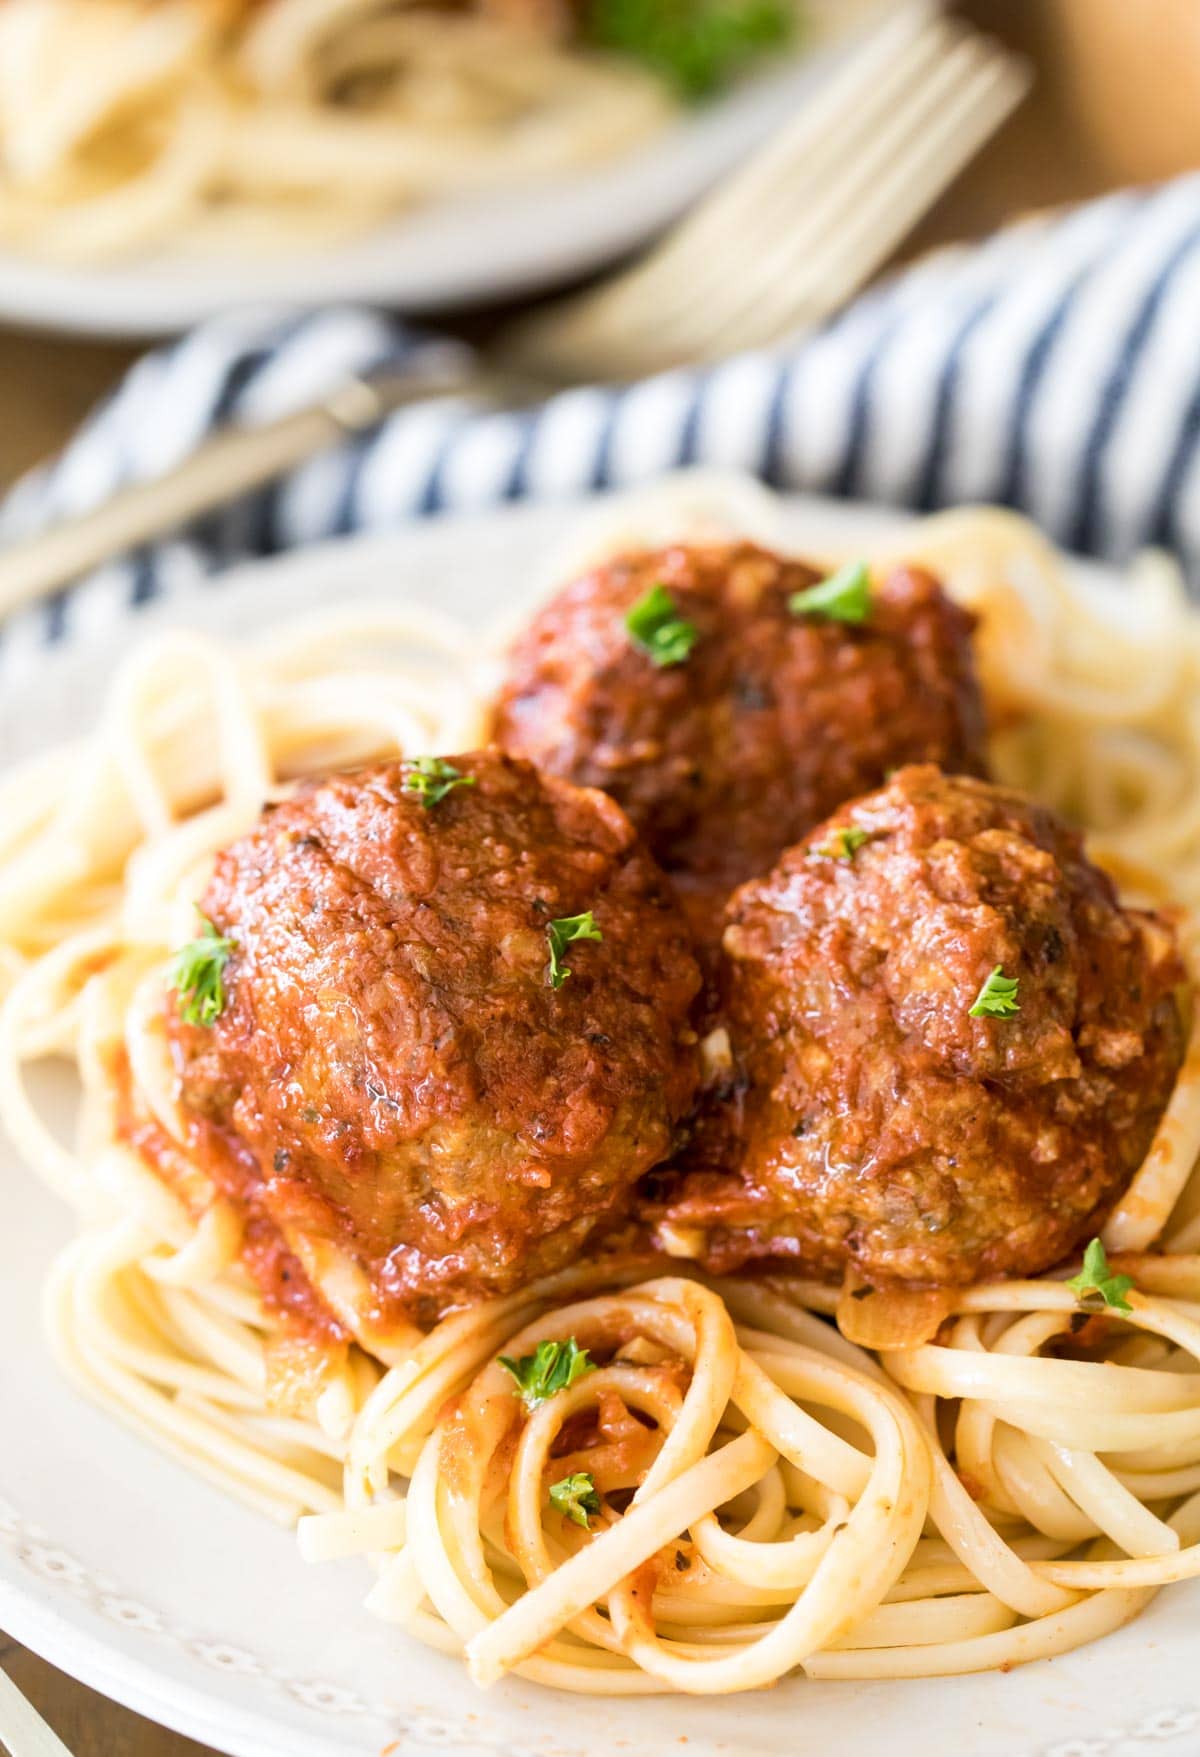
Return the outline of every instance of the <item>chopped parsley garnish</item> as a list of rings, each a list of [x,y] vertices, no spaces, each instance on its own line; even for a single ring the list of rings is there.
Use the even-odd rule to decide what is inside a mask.
[[[601,941],[604,936],[595,923],[593,912],[589,910],[572,917],[555,919],[548,923],[546,932],[550,955],[547,972],[550,985],[558,990],[572,973],[572,969],[561,961],[567,946],[580,940]]]
[[[224,970],[235,948],[233,940],[220,934],[212,922],[201,916],[202,930],[199,936],[186,944],[175,954],[168,977],[169,986],[176,990],[180,998],[180,1016],[186,1024],[211,1027],[223,1010],[225,1003]]]
[[[814,615],[851,624],[862,624],[867,620],[871,607],[871,584],[869,570],[865,562],[860,561],[847,564],[823,581],[790,595],[787,605],[791,613],[799,616]]]
[[[1002,965],[997,965],[992,970],[981,987],[969,1011],[971,1017],[1005,1018],[1018,1013],[1020,1008],[1017,998],[1020,979],[1004,977]]]
[[[839,827],[832,834],[829,841],[814,848],[812,852],[818,856],[825,858],[850,862],[859,848],[871,839],[871,832],[857,827]]]
[[[798,20],[794,0],[590,0],[584,13],[586,34],[598,45],[636,58],[672,83],[686,99],[700,99],[727,83],[743,65],[756,56],[787,44]]]
[[[581,1349],[573,1337],[562,1341],[545,1341],[538,1344],[534,1354],[515,1359],[505,1356],[499,1357],[499,1362],[514,1378],[527,1409],[534,1409],[558,1392],[567,1388],[589,1372],[595,1370],[586,1349]]]
[[[475,776],[464,773],[444,759],[433,756],[420,756],[404,762],[404,789],[416,792],[420,797],[422,806],[428,810],[436,806],[454,789],[461,786],[475,786],[477,781]]]
[[[600,1512],[601,1502],[591,1474],[586,1472],[575,1472],[549,1487],[550,1504],[566,1517],[585,1529],[589,1528],[589,1517]]]
[[[679,615],[674,600],[665,585],[657,583],[648,590],[628,612],[625,619],[625,626],[634,644],[648,655],[656,667],[665,668],[683,663],[688,657],[698,637],[697,627]]]
[[[1131,1276],[1112,1273],[1102,1241],[1095,1237],[1086,1248],[1081,1272],[1065,1284],[1081,1303],[1093,1309],[1107,1308],[1126,1314],[1132,1313],[1132,1308],[1124,1296],[1134,1285]]]

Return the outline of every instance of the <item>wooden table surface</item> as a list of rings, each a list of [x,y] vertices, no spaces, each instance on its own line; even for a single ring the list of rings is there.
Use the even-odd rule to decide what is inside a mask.
[[[1035,94],[948,194],[905,249],[910,255],[948,241],[979,236],[1022,211],[1088,197],[1126,182],[1151,181],[1200,164],[1200,0],[965,0],[959,9],[1030,54],[1039,73]],[[86,411],[136,356],[135,348],[0,331],[0,485],[59,447]],[[198,1757],[203,1747],[144,1721],[68,1678],[0,1634],[0,1663],[75,1753],[86,1757]]]

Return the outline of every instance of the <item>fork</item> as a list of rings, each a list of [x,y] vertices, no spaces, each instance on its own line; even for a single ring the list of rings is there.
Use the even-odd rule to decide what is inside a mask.
[[[0,1666],[0,1745],[13,1757],[71,1757],[70,1753]]]
[[[1027,64],[962,22],[945,16],[928,0],[918,0],[897,10],[801,112],[744,169],[732,176],[643,262],[592,291],[563,301],[517,324],[499,343],[500,354],[569,380],[592,376],[620,379],[774,343],[831,316],[865,284],[1024,96],[1031,78]]]
[[[641,262],[588,292],[571,296],[507,326],[482,355],[443,352],[429,367],[351,377],[314,405],[260,427],[224,429],[164,477],[126,487],[102,506],[0,552],[0,617],[109,560],[273,481],[329,445],[371,429],[398,409],[435,398],[459,397],[510,408],[536,402],[571,383],[630,380],[672,366],[773,344],[829,317],[860,289],[1021,99],[1030,81],[1028,65],[964,23],[944,17],[935,0],[905,0],[782,132],[712,194]]]

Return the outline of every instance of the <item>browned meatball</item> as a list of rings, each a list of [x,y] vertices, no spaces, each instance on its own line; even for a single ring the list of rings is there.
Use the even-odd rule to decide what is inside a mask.
[[[983,771],[983,714],[971,656],[972,617],[949,600],[929,574],[904,568],[875,583],[867,621],[857,624],[789,610],[789,598],[821,578],[808,567],[742,542],[635,554],[606,563],[565,588],[544,608],[512,649],[506,682],[496,705],[494,734],[499,744],[578,784],[604,788],[623,805],[679,888],[701,899],[693,914],[703,929],[706,898],[719,909],[733,886],[765,872],[781,853],[843,801],[879,784],[890,769],[910,761],[933,761],[950,770]],[[679,616],[696,628],[696,640],[682,662],[659,666],[632,640],[625,617],[658,584],[666,588]]]
[[[487,751],[451,759],[465,781],[428,806],[413,788],[413,769],[399,763],[304,786],[220,856],[201,909],[236,948],[225,972],[227,1002],[210,1029],[169,1018],[184,1103],[222,1181],[255,1218],[339,1245],[366,1272],[378,1309],[429,1318],[447,1305],[514,1288],[573,1261],[596,1230],[623,1212],[636,1179],[666,1154],[696,1088],[696,1045],[687,1017],[700,978],[668,886],[621,810],[607,796],[541,777],[529,764]],[[591,911],[599,936],[567,946],[557,988],[550,981],[549,923]]]
[[[741,1089],[723,1116],[724,1131],[700,1134],[700,1156],[726,1169],[694,1171],[659,1218],[659,1237],[722,1272],[754,1257],[791,1259],[813,1274],[834,1279],[851,1263],[868,1281],[959,1284],[995,1274],[1036,1272],[1062,1259],[1093,1232],[1143,1159],[1181,1063],[1182,1031],[1173,990],[1183,977],[1173,932],[1161,917],[1119,907],[1111,880],[1084,857],[1081,838],[1048,811],[1015,792],[922,766],[902,769],[884,789],[845,806],[762,880],[746,885],[731,899],[726,932],[728,1021]],[[1018,984],[1015,1013],[972,1017],[979,993],[995,967]]]

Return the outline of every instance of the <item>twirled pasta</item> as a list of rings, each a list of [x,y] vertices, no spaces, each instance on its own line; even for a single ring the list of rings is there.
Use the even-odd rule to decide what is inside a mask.
[[[78,1210],[82,1229],[55,1269],[46,1302],[58,1359],[78,1384],[151,1439],[268,1515],[299,1526],[309,1559],[367,1553],[377,1574],[368,1605],[417,1638],[461,1654],[484,1685],[509,1670],[570,1691],[711,1693],[758,1687],[799,1668],[814,1678],[929,1676],[1018,1663],[1074,1648],[1131,1619],[1157,1590],[1200,1573],[1200,1056],[1196,1037],[1157,1142],[1105,1232],[1115,1265],[1134,1278],[1130,1314],[1090,1320],[1062,1279],[1017,1281],[950,1291],[881,1315],[802,1280],[712,1281],[653,1260],[597,1261],[447,1318],[429,1333],[367,1334],[322,1367],[313,1400],[279,1400],[281,1328],[241,1269],[239,1217],[187,1159],[158,1017],[164,959],[187,927],[212,854],[298,775],[409,749],[456,750],[474,742],[489,674],[486,653],[450,620],[405,608],[328,616],[244,652],[171,631],[130,653],[94,738],[73,753],[44,756],[0,784],[0,1114],[24,1158]],[[931,519],[880,545],[869,530],[850,548],[926,561],[981,614],[980,654],[999,774],[1089,823],[1092,852],[1138,893],[1200,906],[1200,725],[1192,706],[1200,676],[1200,623],[1164,562],[1146,561],[1121,601],[1077,583],[1030,528],[1006,513],[968,512]],[[180,1146],[181,1177],[168,1189],[119,1138],[112,1068],[124,1055],[143,1101]],[[572,1337],[596,1367],[527,1415],[499,1358]],[[84,1091],[78,1142],[62,1140],[28,1084],[33,1063],[65,1054]],[[718,508],[708,484],[710,516],[784,548],[803,535],[768,498],[740,487]],[[698,490],[685,482],[609,525],[625,542],[631,521],[683,531]],[[590,1476],[601,1507],[583,1530],[548,1504],[547,1483],[577,1470]]]

